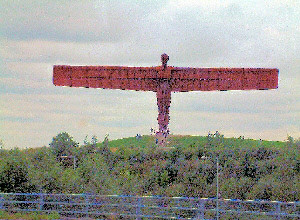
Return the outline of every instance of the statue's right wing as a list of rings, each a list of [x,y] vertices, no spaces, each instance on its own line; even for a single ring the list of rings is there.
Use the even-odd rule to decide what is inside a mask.
[[[115,89],[129,90],[144,91],[157,91],[157,82],[156,80],[160,67],[138,67],[116,66],[76,66],[58,65],[53,66],[53,84],[57,86],[79,87],[92,88]]]

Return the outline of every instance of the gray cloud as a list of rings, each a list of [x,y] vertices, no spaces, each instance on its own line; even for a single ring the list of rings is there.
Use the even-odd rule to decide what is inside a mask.
[[[2,32],[4,37],[15,40],[41,40],[74,42],[89,42],[93,41],[106,42],[118,42],[129,38],[135,31],[138,27],[140,20],[159,7],[164,4],[164,1],[151,1],[151,4],[141,1],[123,1],[119,0],[113,1],[90,1],[81,0],[77,1],[4,1],[1,12],[4,19],[2,21]]]
[[[298,42],[300,37],[300,3],[296,1],[260,0],[242,2],[233,0],[223,1],[210,0],[131,1],[14,1],[1,1],[0,14],[1,46],[0,79],[0,119],[1,125],[0,136],[8,146],[39,146],[49,143],[52,137],[61,131],[67,131],[74,135],[75,139],[83,140],[86,134],[96,134],[104,137],[104,133],[110,133],[112,138],[131,136],[137,133],[148,134],[150,127],[157,127],[157,111],[155,93],[128,91],[67,88],[52,86],[52,65],[57,64],[82,65],[112,65],[151,66],[160,65],[160,54],[166,51],[170,56],[169,65],[180,66],[205,67],[276,67],[280,69],[279,89],[267,91],[219,92],[196,92],[172,94],[171,115],[170,128],[172,132],[182,134],[199,134],[204,135],[209,131],[219,130],[226,135],[238,136],[243,135],[254,138],[281,140],[285,139],[287,134],[296,135],[300,133],[299,115],[300,109],[300,80],[299,76],[300,62],[300,46]],[[35,142],[31,135],[38,135],[41,139]]]

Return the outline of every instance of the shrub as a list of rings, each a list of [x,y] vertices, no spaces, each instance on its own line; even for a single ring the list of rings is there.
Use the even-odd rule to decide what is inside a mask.
[[[28,174],[28,170],[30,167],[30,162],[25,158],[24,154],[17,149],[10,151],[10,155],[6,157],[1,159],[0,164],[0,192],[9,193],[24,192],[28,192],[35,191],[35,187],[30,180]]]

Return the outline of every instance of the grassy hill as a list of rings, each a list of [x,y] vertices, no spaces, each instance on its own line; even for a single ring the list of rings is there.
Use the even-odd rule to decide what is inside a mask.
[[[276,141],[257,140],[251,139],[245,139],[241,137],[239,138],[229,138],[219,137],[220,141],[224,144],[222,145],[233,148],[247,148],[251,149],[263,146],[268,148],[277,149],[281,149],[286,146],[286,142]],[[200,136],[178,135],[169,135],[167,147],[176,147],[180,146],[183,147],[187,147],[193,145],[204,145],[209,142],[209,138],[206,136]],[[155,142],[155,136],[151,136],[145,135],[139,140],[135,137],[124,138],[110,141],[109,144],[110,147],[122,147],[120,146],[128,147],[132,147],[134,146],[142,148],[146,148],[152,146],[154,146]],[[216,141],[217,138],[212,134],[212,141]]]

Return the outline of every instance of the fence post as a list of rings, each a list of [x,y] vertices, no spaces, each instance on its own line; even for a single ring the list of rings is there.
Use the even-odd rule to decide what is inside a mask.
[[[280,220],[281,218],[281,203],[279,202],[278,201],[276,207],[277,219]]]
[[[181,207],[180,200],[179,198],[177,201],[177,207]],[[180,219],[180,212],[178,212],[177,218]]]
[[[39,211],[42,211],[43,210],[44,202],[43,195],[41,192],[39,202]]]
[[[142,214],[141,211],[141,201],[142,203],[141,197],[137,197],[137,201],[136,212],[137,218],[135,219],[140,220],[141,220],[140,214],[141,215]]]
[[[88,219],[89,213],[88,214],[89,211],[89,199],[87,194],[85,194],[85,199],[86,207],[85,208],[86,216]]]
[[[239,219],[241,216],[242,202],[243,201],[237,200],[237,205],[238,209],[237,207],[238,215]]]
[[[4,198],[1,194],[0,196],[0,210],[3,209],[4,209]]]
[[[196,219],[204,219],[205,209],[205,201],[207,200],[203,201],[202,199],[199,199],[199,202],[197,204],[198,209],[197,212]]]

